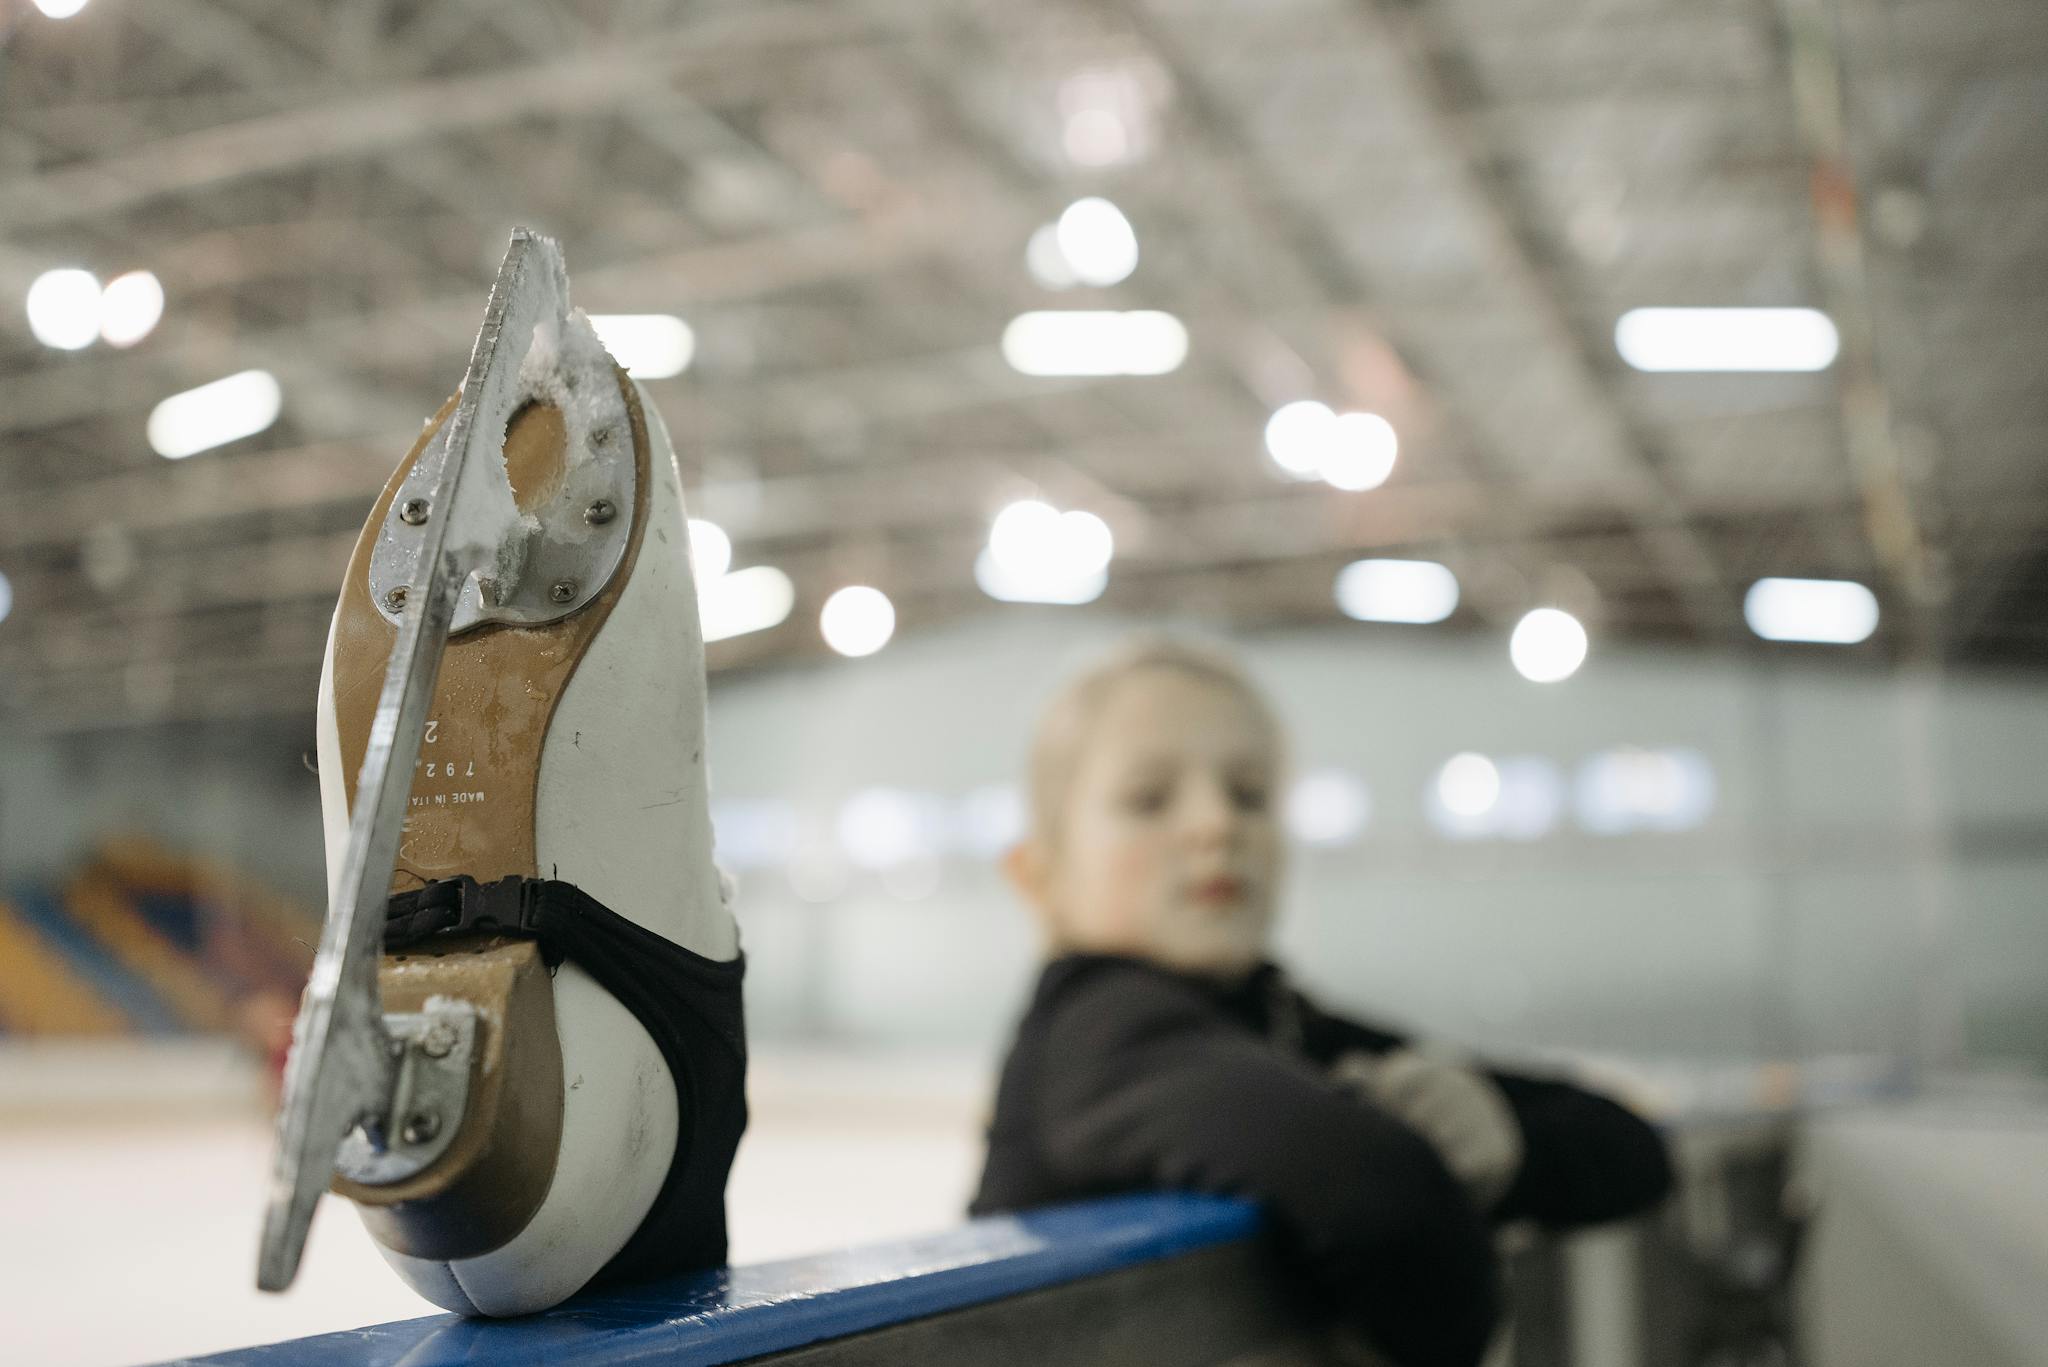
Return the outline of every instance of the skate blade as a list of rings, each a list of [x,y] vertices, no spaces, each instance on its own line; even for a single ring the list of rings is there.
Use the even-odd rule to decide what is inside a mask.
[[[440,465],[428,481],[430,510],[418,543],[416,581],[408,587],[357,784],[346,854],[293,1034],[259,1254],[258,1286],[280,1292],[295,1278],[316,1204],[332,1180],[343,1138],[360,1125],[374,1145],[384,1142],[396,1073],[392,1036],[385,1030],[377,982],[384,914],[427,711],[458,604],[467,591],[481,600],[518,590],[530,537],[519,516],[500,449],[520,395],[519,372],[541,326],[552,323],[558,337],[568,317],[566,272],[556,243],[517,229],[491,292],[457,403],[444,428]]]

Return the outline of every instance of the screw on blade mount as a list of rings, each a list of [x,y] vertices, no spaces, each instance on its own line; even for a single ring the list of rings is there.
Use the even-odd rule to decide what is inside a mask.
[[[296,1275],[317,1200],[331,1183],[343,1138],[359,1126],[379,1149],[408,1121],[390,1115],[403,1042],[385,1028],[377,978],[385,910],[428,708],[459,595],[473,576],[511,587],[519,583],[527,546],[503,460],[503,442],[520,393],[520,369],[541,327],[559,336],[569,316],[567,276],[559,247],[549,238],[518,228],[494,282],[456,405],[437,448],[441,467],[432,473],[416,579],[403,593],[403,610],[359,775],[345,856],[295,1026],[278,1121],[278,1139],[261,1240],[258,1286],[283,1291]]]

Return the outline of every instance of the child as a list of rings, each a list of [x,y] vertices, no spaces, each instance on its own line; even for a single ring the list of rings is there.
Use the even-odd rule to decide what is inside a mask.
[[[1044,716],[1031,756],[1031,831],[1005,864],[1011,880],[1041,918],[1052,951],[1004,1067],[975,1214],[1152,1186],[1238,1194],[1263,1201],[1286,1249],[1343,1323],[1400,1364],[1474,1364],[1486,1349],[1499,1314],[1490,1227],[1523,1218],[1556,1228],[1632,1215],[1660,1201],[1672,1182],[1664,1146],[1647,1124],[1612,1102],[1562,1083],[1465,1066],[1412,1050],[1402,1037],[1318,1010],[1265,958],[1284,854],[1275,808],[1283,767],[1281,730],[1264,701],[1230,661],[1186,643],[1139,641],[1070,685]]]

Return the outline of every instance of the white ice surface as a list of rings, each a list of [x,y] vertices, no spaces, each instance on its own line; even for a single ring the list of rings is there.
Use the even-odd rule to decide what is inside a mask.
[[[357,1219],[329,1196],[316,1216],[299,1280],[285,1296],[264,1296],[253,1285],[262,1185],[271,1158],[269,1117],[237,1107],[224,1114],[185,1113],[152,1120],[0,1119],[0,1318],[7,1330],[0,1360],[58,1367],[100,1367],[147,1362],[436,1313],[385,1267]],[[989,1080],[982,1060],[831,1055],[757,1050],[750,1085],[754,1116],[728,1191],[734,1262],[756,1262],[945,1228],[957,1222],[979,1170],[981,1116]]]

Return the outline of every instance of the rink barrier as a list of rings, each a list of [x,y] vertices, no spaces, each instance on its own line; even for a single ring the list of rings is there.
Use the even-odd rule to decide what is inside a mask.
[[[700,1274],[580,1296],[552,1311],[519,1320],[491,1321],[444,1314],[176,1361],[215,1367],[452,1367],[456,1364],[722,1364],[756,1360],[810,1364],[943,1362],[1214,1361],[1230,1339],[1249,1349],[1285,1336],[1292,1321],[1271,1292],[1259,1212],[1246,1202],[1187,1194],[1138,1194],[977,1220],[929,1237]]]

